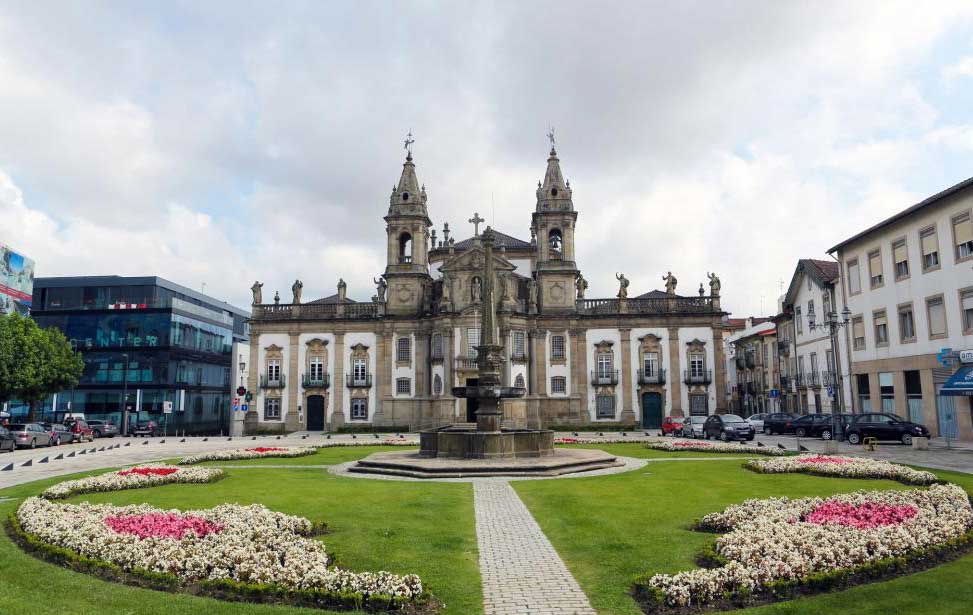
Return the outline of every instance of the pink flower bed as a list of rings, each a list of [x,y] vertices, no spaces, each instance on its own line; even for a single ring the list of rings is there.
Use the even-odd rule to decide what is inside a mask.
[[[845,502],[830,500],[819,506],[809,513],[805,520],[810,523],[821,525],[840,525],[865,530],[880,527],[898,525],[915,517],[918,513],[918,509],[914,506],[906,504],[894,505],[872,502],[866,502],[857,505]]]
[[[842,457],[819,456],[802,456],[797,459],[799,463],[812,464],[844,464],[853,463],[853,460]]]
[[[114,531],[120,534],[129,534],[134,535],[141,539],[152,538],[170,538],[181,540],[188,531],[201,538],[222,531],[223,526],[194,515],[181,515],[173,513],[148,513],[144,514],[121,516],[109,516],[104,519],[105,524]]]
[[[287,448],[277,447],[257,447],[255,448],[249,448],[244,450],[263,454],[263,453],[284,451],[288,450]]]
[[[148,467],[142,468],[137,467],[127,470],[119,471],[117,475],[124,476],[135,474],[143,476],[168,476],[177,472],[179,468],[170,468]]]
[[[708,443],[703,442],[683,441],[677,441],[673,442],[673,446],[678,447],[687,448],[708,447],[712,446]]]

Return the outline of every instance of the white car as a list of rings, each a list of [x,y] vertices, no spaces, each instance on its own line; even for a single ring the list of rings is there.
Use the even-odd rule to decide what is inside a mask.
[[[758,434],[759,433],[763,432],[764,426],[764,420],[765,414],[754,414],[746,419]]]

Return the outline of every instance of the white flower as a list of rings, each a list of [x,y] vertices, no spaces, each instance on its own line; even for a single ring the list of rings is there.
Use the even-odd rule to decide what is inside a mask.
[[[746,463],[745,467],[761,473],[783,473],[798,472],[846,478],[863,478],[890,479],[913,485],[930,485],[938,480],[935,474],[925,471],[921,471],[882,460],[857,457],[806,454],[787,458],[770,460],[753,460]]]
[[[756,454],[770,456],[784,456],[788,452],[778,448],[735,444],[720,442],[712,442],[695,440],[675,439],[671,440],[654,441],[647,444],[647,448],[673,452],[687,452],[692,451],[716,453],[727,453]]]
[[[144,487],[175,483],[207,483],[217,480],[225,474],[219,468],[182,468],[165,464],[142,464],[134,467],[95,476],[61,482],[45,490],[40,496],[49,499],[62,499],[78,494],[111,491]]]

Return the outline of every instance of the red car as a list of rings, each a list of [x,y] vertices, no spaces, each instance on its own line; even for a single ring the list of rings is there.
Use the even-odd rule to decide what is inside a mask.
[[[77,441],[83,442],[84,440],[93,441],[94,437],[92,428],[88,426],[86,422],[82,420],[74,420],[66,424],[69,430]]]
[[[668,416],[664,418],[661,428],[663,435],[682,435],[683,421],[682,417],[674,417]]]

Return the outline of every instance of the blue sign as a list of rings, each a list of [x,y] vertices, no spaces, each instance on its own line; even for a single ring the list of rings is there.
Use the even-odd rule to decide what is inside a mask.
[[[769,393],[770,398],[777,398],[781,395],[778,389],[771,389]]]
[[[833,387],[829,386],[828,388],[827,386],[827,392],[828,396],[834,398],[835,396],[835,391]]]
[[[950,367],[951,363],[952,348],[942,348],[937,355],[937,360],[942,363],[944,367]]]
[[[239,409],[239,404],[236,402],[234,402],[233,405],[233,411],[238,411]]]
[[[243,412],[247,412],[248,410],[248,404],[243,404],[241,409]]]

